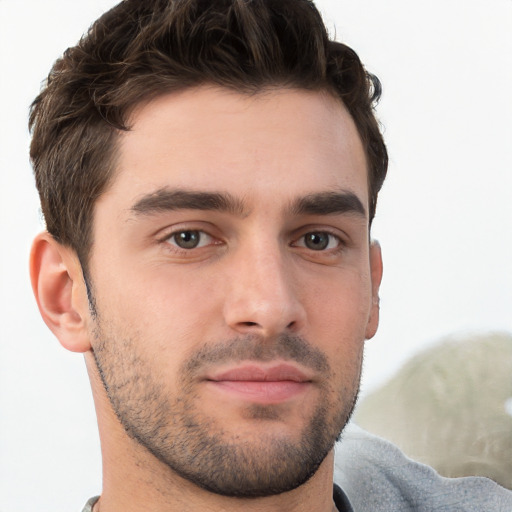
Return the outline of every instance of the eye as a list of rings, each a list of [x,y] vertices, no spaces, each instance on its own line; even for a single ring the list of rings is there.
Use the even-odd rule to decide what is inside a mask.
[[[197,230],[185,230],[176,232],[167,238],[167,242],[180,248],[181,249],[193,249],[205,246],[212,242],[212,237],[204,232]]]
[[[301,237],[295,245],[305,247],[311,250],[316,251],[323,251],[331,249],[337,249],[341,244],[341,240],[336,236],[332,234],[327,232],[320,232],[311,232],[307,233]]]

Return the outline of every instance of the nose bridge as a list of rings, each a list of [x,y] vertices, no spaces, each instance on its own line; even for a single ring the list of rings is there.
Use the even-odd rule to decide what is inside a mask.
[[[303,322],[304,312],[296,291],[296,286],[293,280],[293,271],[287,258],[286,249],[277,239],[275,240],[253,241],[240,247],[233,256],[230,277],[230,284],[225,304],[225,319],[229,326],[239,332],[246,332],[258,333],[264,336],[270,336],[281,333],[287,330],[296,331]]]

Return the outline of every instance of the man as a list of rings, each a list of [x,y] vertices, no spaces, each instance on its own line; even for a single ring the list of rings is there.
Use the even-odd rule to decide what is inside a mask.
[[[372,108],[380,93],[379,80],[366,73],[354,51],[329,39],[315,6],[307,0],[150,0],[126,0],[100,18],[76,47],[70,49],[57,61],[31,111],[31,155],[48,231],[35,239],[30,262],[33,287],[43,319],[66,349],[84,353],[96,405],[103,458],[103,492],[84,509],[98,511],[347,511],[353,510],[339,482],[357,508],[379,509],[363,499],[381,492],[369,466],[358,469],[360,432],[343,442],[333,489],[334,444],[348,422],[357,397],[364,341],[374,335],[378,324],[378,291],[382,273],[380,247],[370,239],[370,226],[387,166],[387,154]],[[456,499],[477,487],[486,501],[501,504],[506,497],[490,482],[464,485]],[[412,493],[397,486],[401,497],[381,500],[390,511]],[[361,479],[374,487],[372,492],[358,492]]]

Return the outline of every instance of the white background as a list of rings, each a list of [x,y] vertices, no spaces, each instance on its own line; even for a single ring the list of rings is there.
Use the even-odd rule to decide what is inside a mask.
[[[389,175],[381,196],[373,233],[382,243],[385,261],[385,274],[382,290],[382,319],[380,331],[367,347],[363,393],[380,384],[410,356],[448,333],[472,330],[512,330],[512,66],[512,2],[508,0],[432,0],[428,2],[405,0],[318,0],[318,4],[332,33],[336,27],[337,38],[354,47],[367,67],[381,78],[385,92],[379,110],[391,159]],[[29,140],[26,125],[28,107],[52,63],[66,47],[72,45],[95,18],[116,2],[108,0],[0,0],[0,212],[1,216],[0,279],[0,512],[79,511],[87,498],[101,490],[100,458],[93,406],[82,358],[61,348],[40,320],[29,286],[27,266],[31,237],[43,227],[27,155]]]

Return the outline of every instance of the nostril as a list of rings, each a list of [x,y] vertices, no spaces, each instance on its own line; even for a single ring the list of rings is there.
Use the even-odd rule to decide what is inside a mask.
[[[240,322],[240,325],[242,325],[245,327],[257,327],[260,325],[256,322],[247,321],[243,322]],[[291,321],[286,327],[288,329],[293,329],[294,327],[296,322],[295,321]]]

